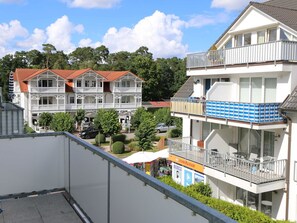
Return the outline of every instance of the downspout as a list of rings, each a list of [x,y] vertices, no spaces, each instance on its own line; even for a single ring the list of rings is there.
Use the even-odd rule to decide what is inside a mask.
[[[286,198],[286,205],[285,220],[288,220],[289,210],[289,203],[290,185],[289,187],[290,179],[290,172],[291,154],[291,139],[292,123],[292,119],[288,116],[282,112],[280,113],[282,117],[287,119],[289,127],[288,132],[288,146],[287,157],[286,175],[286,188],[285,192],[287,193]]]

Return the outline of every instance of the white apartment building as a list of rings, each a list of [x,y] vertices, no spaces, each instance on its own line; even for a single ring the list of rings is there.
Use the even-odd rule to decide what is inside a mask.
[[[53,113],[58,112],[69,112],[74,114],[79,109],[84,109],[89,117],[93,117],[98,109],[105,108],[113,108],[117,110],[121,116],[125,117],[142,105],[142,84],[143,80],[129,71],[96,71],[91,69],[75,70],[61,70],[39,69],[16,69],[13,75],[14,85],[14,97],[13,102],[24,108],[24,118],[31,127],[35,121],[37,121],[40,113],[47,112]]]
[[[288,219],[293,221],[297,220],[297,125],[296,112],[297,108],[297,40],[297,0],[272,0],[262,3],[251,2],[238,17],[213,45],[208,52],[187,54],[187,76],[190,77],[171,100],[171,115],[183,118],[183,140],[169,140],[170,158],[173,162],[173,179],[185,186],[197,181],[203,181],[210,184],[214,197],[261,211],[275,219]]]

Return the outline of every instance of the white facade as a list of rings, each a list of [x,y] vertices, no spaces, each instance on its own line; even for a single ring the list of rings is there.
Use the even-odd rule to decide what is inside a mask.
[[[191,139],[186,148],[183,143],[172,141],[171,155],[181,157],[202,165],[205,176],[205,181],[211,185],[214,197],[225,200],[260,211],[276,219],[288,219],[296,222],[297,196],[297,161],[294,149],[297,144],[297,139],[293,135],[297,134],[297,114],[292,114],[292,128],[289,127],[289,122],[280,115],[278,110],[280,105],[294,89],[297,85],[297,31],[270,16],[251,4],[215,44],[215,50],[204,53],[190,54],[187,58],[187,75],[194,77],[192,95],[172,99],[171,115],[183,118],[183,137]]]
[[[14,89],[14,102],[18,104],[25,109],[25,120],[32,126],[33,122],[37,121],[40,114],[44,112],[56,113],[57,112],[69,112],[74,113],[79,109],[84,109],[92,117],[98,109],[105,108],[111,108],[115,109],[126,117],[126,113],[130,113],[142,105],[142,80],[135,75],[129,72],[110,72],[109,76],[93,70],[81,71],[69,71],[43,70],[28,72],[28,69],[18,69],[15,74]],[[22,79],[20,77],[24,70],[27,72]]]

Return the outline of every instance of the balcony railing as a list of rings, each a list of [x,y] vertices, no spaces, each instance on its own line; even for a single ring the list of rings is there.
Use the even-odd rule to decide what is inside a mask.
[[[205,101],[197,99],[185,98],[171,98],[171,112],[184,113],[189,114],[200,115],[204,115],[204,109]]]
[[[65,87],[31,87],[30,90],[31,93],[65,93]]]
[[[257,184],[266,183],[274,181],[283,180],[286,178],[286,168],[287,160],[273,160],[263,161],[265,158],[252,161],[241,158],[236,157],[230,153],[230,155],[209,150],[204,150],[192,145],[190,145],[179,140],[172,140],[168,139],[169,149],[169,153],[179,156],[208,167],[225,173],[250,182]]]
[[[19,195],[23,197],[28,194],[55,189],[64,190],[73,206],[81,210],[77,213],[84,213],[90,222],[108,223],[113,222],[135,222],[150,223],[154,218],[158,222],[187,222],[191,223],[198,222],[206,223],[211,222],[225,223],[235,221],[170,187],[156,179],[114,157],[100,149],[68,133],[49,133],[41,134],[21,135],[12,137],[0,137],[0,172],[1,178],[0,197],[11,197]],[[13,209],[6,213],[13,213]],[[15,199],[20,201],[22,205],[22,199]],[[28,214],[22,211],[23,215]]]
[[[206,110],[205,115],[207,116],[226,119],[255,123],[266,123],[283,122],[284,120],[280,115],[278,111],[279,103],[243,103],[237,102],[215,101],[206,101]]]
[[[219,118],[230,120],[247,122],[252,123],[269,123],[284,122],[284,119],[280,115],[278,110],[280,103],[243,103],[239,102],[217,101],[203,100],[199,99],[183,98],[171,98],[171,112],[175,112],[189,115],[201,115],[210,117]]]
[[[233,48],[228,49],[216,50],[212,50],[207,52],[190,54],[187,55],[187,68],[204,68],[216,66],[240,64],[245,64],[265,62],[274,61],[272,62],[281,61],[297,61],[297,42],[287,41],[278,41],[274,42],[265,43]]]
[[[91,93],[95,92],[100,93],[98,92],[103,92],[103,87],[77,87],[73,88],[74,92],[79,93]]]
[[[113,90],[113,92],[121,93],[125,93],[129,92],[132,93],[136,92],[140,93],[142,92],[142,88],[140,87],[114,87]]]
[[[65,109],[65,105],[63,104],[48,104],[40,105],[32,104],[31,106],[31,110],[38,111],[49,111],[47,110],[51,111],[55,110],[56,111],[64,111]]]

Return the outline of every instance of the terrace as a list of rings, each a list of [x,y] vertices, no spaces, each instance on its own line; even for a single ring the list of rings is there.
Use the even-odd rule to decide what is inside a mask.
[[[227,175],[238,180],[232,182],[236,184],[238,181],[246,182],[250,191],[259,193],[261,191],[266,190],[270,191],[276,189],[284,188],[284,185],[286,177],[286,169],[287,159],[277,160],[272,157],[262,157],[258,159],[249,159],[252,154],[236,154],[222,153],[218,150],[200,148],[189,143],[189,139],[185,138],[180,140],[169,140],[169,153],[203,165],[205,168],[204,173],[208,175],[225,181],[227,180],[226,175]],[[267,184],[270,186],[266,188]]]
[[[296,62],[297,60],[297,42],[289,41],[278,41],[274,42],[270,42],[261,44],[257,44],[246,46],[227,49],[215,50],[211,50],[207,52],[188,54],[187,57],[187,69],[203,69],[215,67],[234,65],[238,65],[242,64],[247,65],[256,63],[273,62],[283,61]]]
[[[148,223],[154,220],[158,222],[235,222],[225,216],[159,181],[101,150],[68,133],[46,133],[42,134],[36,134],[0,137],[0,173],[1,177],[0,198],[0,207],[3,212],[0,215],[0,222],[100,222],[104,223],[129,222],[139,222]]]

